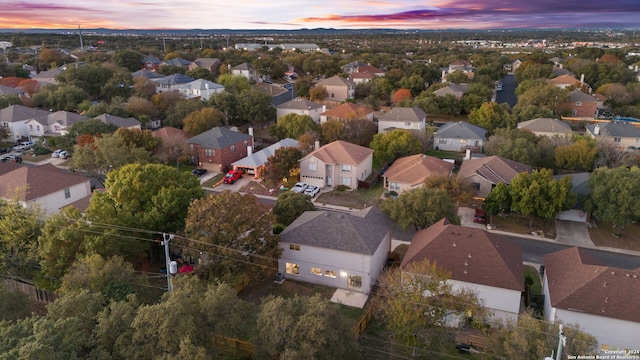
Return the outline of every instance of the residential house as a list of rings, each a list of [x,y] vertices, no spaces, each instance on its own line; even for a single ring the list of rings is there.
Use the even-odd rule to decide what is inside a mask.
[[[62,208],[74,202],[91,195],[90,179],[83,175],[70,173],[57,168],[50,164],[35,167],[29,166],[21,166],[15,169],[0,174],[0,198],[7,200],[17,199],[22,206],[33,209],[37,206],[48,215],[52,215],[56,213]],[[3,168],[8,164],[0,164]]]
[[[110,124],[114,125],[120,128],[135,129],[141,129],[141,123],[136,119],[132,117],[126,118],[119,117],[114,115],[107,114],[103,114],[93,118],[104,122],[102,123]]]
[[[301,181],[317,186],[321,188],[343,185],[353,189],[358,189],[358,182],[366,179],[372,173],[372,164],[373,150],[368,148],[340,140],[338,140],[318,148],[305,156],[300,161],[300,175]]]
[[[53,68],[49,70],[41,72],[30,77],[35,80],[42,85],[47,84],[52,84],[57,86],[58,82],[55,78],[70,67],[74,67],[77,68],[86,64],[85,62],[74,62],[76,63],[66,64],[56,68]]]
[[[197,58],[192,62],[188,65],[189,70],[193,70],[200,67],[208,70],[215,76],[217,76],[219,67],[221,63],[218,58]]]
[[[393,223],[381,210],[375,207],[370,207],[345,214],[327,211],[306,211],[284,230],[280,235],[280,245],[283,251],[278,262],[278,269],[286,278],[368,294],[384,268],[390,248]]]
[[[373,66],[369,65],[361,65],[357,67],[356,66],[355,71],[351,71],[349,78],[356,84],[366,83],[376,77],[380,77],[385,75],[385,71]]]
[[[159,58],[149,55],[151,56],[145,56],[142,60],[141,58],[141,62],[143,65],[143,69],[152,71],[156,71],[160,66],[163,62]]]
[[[294,99],[295,92],[282,87],[280,84],[270,84],[265,82],[261,82],[253,85],[252,87],[253,89],[269,95],[271,98],[271,103],[275,108],[285,103]]]
[[[166,162],[170,160],[175,159],[187,152],[189,148],[188,143],[189,138],[183,130],[173,127],[168,126],[152,131],[151,136],[158,138],[163,142],[157,155],[162,161]]]
[[[277,119],[289,114],[304,115],[310,116],[316,123],[320,123],[320,115],[325,112],[326,106],[306,99],[302,97],[298,97],[294,99],[279,105],[276,107],[276,111]]]
[[[442,75],[441,76],[441,81],[446,83],[446,77],[451,73],[456,71],[460,71],[464,73],[471,80],[474,76],[475,68],[472,63],[466,60],[457,60],[449,64],[448,68],[441,68]]]
[[[564,109],[570,112],[572,117],[578,117],[588,119],[594,119],[596,116],[597,109],[603,109],[607,108],[604,104],[605,99],[592,95],[586,94],[579,89],[575,89],[569,94],[569,98],[567,102],[563,104],[563,109]]]
[[[22,99],[23,98],[28,97],[28,93],[24,90],[20,88],[16,88],[8,86],[2,85],[0,85],[0,96],[8,96],[13,95],[17,96]]]
[[[191,61],[185,59],[180,57],[177,57],[172,59],[163,61],[162,65],[175,66],[183,68],[185,71],[189,70],[189,66],[191,63]]]
[[[351,74],[357,72],[357,69],[362,66],[366,66],[368,64],[359,61],[356,61],[346,64],[341,67],[342,72],[346,74]]]
[[[446,95],[453,95],[457,100],[461,100],[466,92],[468,91],[468,84],[462,84],[448,83],[447,85],[435,91],[434,90],[434,95],[438,97],[443,97]]]
[[[422,186],[427,178],[434,177],[450,177],[454,168],[454,163],[443,160],[435,157],[422,154],[417,154],[399,158],[389,167],[383,175],[384,187],[386,191],[394,191],[399,194],[405,191],[420,187]]]
[[[50,113],[27,120],[25,124],[27,128],[29,139],[34,140],[46,136],[53,137],[65,135],[70,127],[77,122],[88,120],[89,117],[75,113],[66,111],[59,111]]]
[[[178,73],[161,78],[154,79],[150,79],[156,83],[156,93],[159,93],[169,91],[178,91],[181,86],[197,80],[189,76]]]
[[[49,115],[51,112],[44,110],[31,108],[21,105],[11,105],[0,110],[0,125],[9,131],[9,137],[12,142],[17,142],[28,138],[29,136],[27,121],[31,119]]]
[[[531,172],[531,166],[527,165],[499,156],[490,156],[486,157],[469,159],[462,162],[458,175],[461,180],[471,183],[477,192],[476,196],[484,199],[498,183],[502,183],[509,184],[516,175],[522,172]]]
[[[258,77],[256,73],[250,64],[246,62],[243,63],[238,65],[231,68],[231,74],[234,75],[238,76],[242,76],[246,78],[251,81],[251,80],[256,81]]]
[[[353,99],[355,95],[355,83],[350,80],[337,75],[324,79],[317,82],[315,86],[317,87],[321,86],[325,88],[327,92],[326,100],[341,102],[349,99]]]
[[[225,172],[230,169],[232,163],[241,159],[248,155],[248,146],[253,147],[253,137],[249,135],[234,131],[221,127],[214,127],[214,128],[191,138],[188,140],[190,152],[194,154],[194,160],[198,167],[217,172]]]
[[[399,129],[424,131],[426,124],[426,119],[427,115],[423,110],[416,106],[410,108],[404,107],[395,107],[385,113],[381,114],[378,118],[378,133],[383,133],[394,130]]]
[[[572,87],[579,88],[583,85],[583,81],[577,79],[576,77],[569,74],[563,74],[565,75],[558,76],[552,79],[548,80],[548,83],[550,83],[562,89],[567,89],[565,88]]]
[[[523,260],[521,247],[498,234],[489,232],[483,229],[453,225],[447,219],[443,219],[428,228],[418,231],[413,237],[400,266],[400,270],[405,270],[413,263],[417,263],[427,260],[450,274],[448,282],[454,290],[467,289],[474,291],[485,308],[489,310],[496,319],[516,321],[520,310],[521,298],[524,287]]]
[[[612,350],[621,349],[637,349],[640,342],[640,302],[637,297],[640,292],[640,269],[629,270],[607,266],[584,248],[573,247],[549,254],[544,256],[545,271],[543,277],[544,313],[545,320],[551,322],[561,322],[565,324],[578,324],[581,330],[591,334],[598,340],[600,348]]]
[[[266,163],[269,158],[275,154],[276,150],[283,148],[298,148],[298,141],[290,138],[285,138],[255,153],[251,147],[248,148],[248,155],[244,158],[234,162],[232,164],[233,169],[239,169],[249,174],[254,175],[255,179],[260,178],[261,174],[261,169]]]
[[[569,138],[574,134],[569,124],[560,120],[553,118],[536,118],[531,120],[521,122],[517,124],[517,128],[531,131],[533,133],[538,136],[545,136],[549,138],[553,138],[557,137],[564,138]]]
[[[132,77],[132,78],[143,77],[151,80],[154,79],[158,79],[163,78],[166,76],[153,70],[146,69],[142,69],[131,73]]]
[[[625,150],[631,148],[640,148],[640,128],[639,128],[628,122],[622,121],[613,121],[611,122],[604,122],[586,125],[586,134],[592,138],[604,140],[614,143],[620,150]]]
[[[575,173],[558,175],[554,175],[554,180],[559,180],[567,176],[571,176],[571,180],[572,186],[571,191],[578,196],[575,203],[570,210],[560,211],[556,216],[556,220],[565,220],[586,223],[590,218],[589,213],[584,210],[584,204],[591,191],[588,184],[589,183],[590,173],[586,172]]]
[[[486,139],[486,130],[482,128],[463,121],[457,122],[450,122],[443,125],[437,129],[433,136],[434,138],[433,145],[435,150],[436,149],[447,151],[455,151],[462,152],[468,149],[474,149],[481,150]]]
[[[342,121],[346,121],[360,119],[365,119],[369,121],[373,122],[374,111],[368,107],[356,104],[346,102],[326,111],[320,114],[320,123],[322,124],[330,120]]]
[[[198,79],[191,82],[181,85],[177,86],[177,89],[184,98],[189,99],[195,98],[199,98],[203,100],[209,100],[210,96],[221,92],[225,90],[225,87],[222,85],[208,80],[202,79]]]

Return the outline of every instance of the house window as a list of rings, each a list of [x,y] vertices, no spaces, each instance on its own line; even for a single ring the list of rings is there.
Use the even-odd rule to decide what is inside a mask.
[[[193,144],[189,144],[189,148],[191,152],[192,151],[194,150],[194,145]]]
[[[349,186],[350,188],[351,184],[351,178],[347,177],[342,177],[342,185]]]
[[[460,142],[462,144],[466,144],[467,142],[467,140],[465,139],[461,139]]]
[[[311,171],[317,171],[317,162],[316,164],[315,159],[311,159],[308,164],[308,170]]]
[[[361,276],[349,274],[348,281],[348,287],[352,289],[360,289],[362,286],[362,278]]]
[[[65,199],[66,199],[70,198],[71,194],[70,196],[70,188],[66,188],[64,189]]]
[[[33,125],[29,125],[30,130],[33,130]]]
[[[213,157],[215,153],[214,150],[215,149],[205,149],[205,155],[208,156]]]
[[[439,138],[439,144],[447,144],[447,139],[445,138]]]
[[[331,93],[331,98],[334,98],[334,93]]]
[[[40,127],[38,124],[36,127],[37,132],[38,131],[40,131]]]
[[[235,145],[231,145],[230,147],[230,151],[233,152],[235,151]]]
[[[390,182],[389,185],[389,190],[399,190],[400,188],[399,184],[396,182]]]
[[[299,274],[299,266],[298,264],[290,263],[286,263],[286,273],[289,274]]]
[[[290,244],[289,249],[292,250],[300,251],[300,245],[298,244]]]
[[[244,140],[244,145],[247,146],[248,144],[248,140]]]
[[[636,142],[636,144],[640,143],[640,139],[637,138],[635,142]]]
[[[577,114],[577,110],[572,110],[572,116],[576,116]]]
[[[618,142],[617,143],[621,142],[621,138],[619,137],[615,137],[614,140],[614,142]]]
[[[410,127],[411,126],[411,122],[405,122],[405,126]]]
[[[327,270],[325,272],[325,276],[332,278],[336,278],[336,273],[335,271]]]
[[[347,172],[347,173],[351,172],[351,165],[342,165],[342,172]]]
[[[321,276],[323,275],[322,270],[321,268],[311,268],[310,273],[316,275]]]
[[[582,106],[582,102],[576,102],[576,106]]]

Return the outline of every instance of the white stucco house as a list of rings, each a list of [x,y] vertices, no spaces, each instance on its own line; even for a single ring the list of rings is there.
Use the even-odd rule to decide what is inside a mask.
[[[640,301],[638,297],[640,293],[640,269],[629,270],[607,266],[582,248],[574,247],[548,254],[544,258],[545,272],[543,278],[543,292],[545,296],[544,315],[546,321],[579,325],[582,330],[596,337],[601,348],[610,350],[623,349],[637,349],[640,344]]]
[[[45,214],[50,215],[56,214],[60,209],[91,195],[90,179],[84,175],[67,173],[50,164],[35,167],[27,166],[21,166],[6,172],[0,170],[0,198],[7,200],[17,199],[25,208],[34,208],[38,206]],[[13,163],[0,163],[1,167],[14,166]]]
[[[410,108],[404,107],[395,107],[385,113],[381,114],[378,118],[378,133],[383,133],[394,130],[399,129],[423,131],[425,130],[427,114],[421,109],[415,106]]]
[[[498,319],[516,321],[520,310],[521,294],[524,290],[524,278],[522,260],[522,250],[519,245],[513,243],[498,234],[488,232],[482,229],[454,225],[443,219],[428,228],[418,231],[414,236],[401,264],[399,269],[406,269],[410,263],[428,260],[451,274],[449,281],[454,289],[466,288],[475,291],[479,298],[493,315],[493,319]]]
[[[278,269],[286,278],[350,290],[368,295],[385,265],[390,248],[393,223],[379,208],[369,207],[348,214],[326,211],[306,211],[280,234],[280,245],[283,251],[279,261]]]
[[[182,96],[187,99],[198,98],[203,100],[207,100],[213,95],[221,92],[225,90],[225,88],[223,85],[210,81],[203,79],[197,79],[193,81],[179,86],[178,85],[177,89]]]
[[[486,138],[486,129],[468,123],[463,121],[447,123],[438,128],[434,135],[433,145],[435,149],[447,151],[452,151],[463,152],[467,149],[477,150],[480,151],[484,145]]]
[[[317,186],[321,188],[343,185],[353,189],[358,189],[358,181],[365,180],[372,172],[372,168],[373,150],[368,148],[340,140],[322,146],[308,154],[300,160],[300,177],[302,181],[308,184]]]

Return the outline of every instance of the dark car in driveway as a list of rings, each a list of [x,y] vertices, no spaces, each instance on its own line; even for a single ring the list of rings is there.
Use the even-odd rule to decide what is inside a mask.
[[[197,169],[193,169],[191,172],[192,175],[200,177],[201,176],[207,173],[207,170],[202,168],[195,168]]]
[[[475,212],[473,221],[476,223],[485,224],[486,222],[486,214],[484,210],[480,209],[476,209]]]
[[[11,152],[13,150],[10,148],[0,148],[0,154],[7,153]]]

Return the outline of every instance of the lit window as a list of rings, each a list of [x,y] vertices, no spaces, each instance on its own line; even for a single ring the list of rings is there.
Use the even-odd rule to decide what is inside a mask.
[[[214,156],[215,153],[213,149],[205,149],[205,154],[206,156],[210,156],[210,157]]]
[[[336,275],[335,271],[327,270],[325,272],[325,276],[332,278],[336,278]]]
[[[297,264],[290,263],[286,263],[286,273],[289,274],[299,274],[299,265]]]
[[[447,139],[445,138],[439,138],[439,144],[447,144]]]
[[[322,269],[320,268],[311,268],[310,272],[315,275],[323,276],[322,275]]]
[[[315,161],[311,160],[308,164],[308,170],[311,171],[317,171],[317,163]]]
[[[291,249],[289,250],[294,250],[299,251],[300,249],[300,245],[296,244],[290,244],[289,248]]]
[[[466,144],[467,142],[467,140],[465,139],[461,139],[460,142],[462,144]]]
[[[351,172],[351,165],[342,165],[342,172]]]
[[[71,198],[70,197],[70,188],[66,188],[64,189],[65,199]]]

